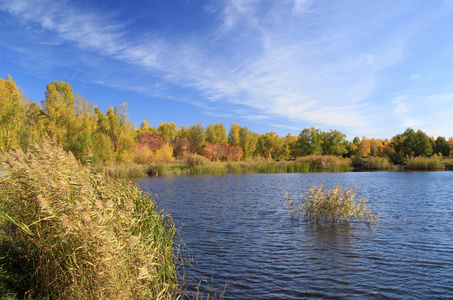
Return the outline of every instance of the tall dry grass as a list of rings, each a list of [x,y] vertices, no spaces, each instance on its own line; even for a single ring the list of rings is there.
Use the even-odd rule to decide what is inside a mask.
[[[322,184],[318,186],[311,186],[306,194],[301,196],[301,202],[297,204],[295,199],[291,195],[287,194],[285,198],[287,202],[290,213],[293,218],[304,216],[317,222],[346,222],[354,220],[359,220],[367,222],[373,222],[379,219],[379,213],[373,213],[365,198],[355,199],[356,191],[351,187],[348,189],[343,189],[337,184],[334,188],[328,189],[324,189]]]
[[[0,170],[8,172],[0,180],[0,287],[20,298],[79,299],[170,299],[175,297],[175,287],[177,283],[173,247],[174,225],[170,217],[158,212],[152,197],[135,186],[119,180],[109,178],[87,166],[81,166],[72,155],[65,152],[59,147],[45,141],[42,146],[34,146],[30,153],[12,152],[0,157]]]
[[[351,169],[351,164],[349,159],[342,158],[337,156],[327,155],[308,155],[310,156],[305,156],[297,158],[296,161],[298,163],[307,163],[310,167],[310,171],[347,171]]]
[[[415,158],[411,158],[406,161],[406,169],[409,170],[445,170],[445,165],[440,158],[436,158],[432,157],[433,158],[421,157],[413,157]]]
[[[391,163],[387,157],[369,157],[365,159],[364,168],[368,170],[393,170],[394,168],[393,164]]]

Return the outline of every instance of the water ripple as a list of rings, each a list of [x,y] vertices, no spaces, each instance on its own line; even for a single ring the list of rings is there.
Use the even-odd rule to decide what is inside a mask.
[[[375,172],[371,173],[262,174],[214,176],[191,176],[144,178],[136,181],[143,189],[158,195],[158,205],[171,213],[183,240],[192,251],[197,265],[190,271],[191,275],[214,279],[214,289],[230,282],[231,286],[224,295],[226,299],[403,299],[411,298],[428,299],[453,298],[453,172],[440,172],[426,173]],[[286,191],[298,195],[306,190],[310,184],[321,184],[327,187],[338,183],[345,188],[354,185],[360,195],[372,200],[371,205],[382,212],[383,223],[371,227],[360,223],[319,225],[307,220],[291,220],[283,198]]]

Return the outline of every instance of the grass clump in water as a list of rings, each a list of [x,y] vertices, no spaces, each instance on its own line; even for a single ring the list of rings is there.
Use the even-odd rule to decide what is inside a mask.
[[[301,204],[296,204],[294,198],[288,194],[285,197],[292,217],[296,218],[302,215],[317,222],[346,222],[356,220],[368,222],[378,221],[380,214],[372,212],[370,206],[366,202],[366,198],[361,198],[357,201],[355,200],[356,192],[352,187],[345,189],[341,188],[338,183],[333,189],[324,189],[322,184],[318,186],[312,184],[306,194],[301,196]]]
[[[157,211],[153,198],[135,186],[124,181],[106,177],[102,172],[97,172],[88,166],[81,166],[71,153],[67,153],[57,146],[44,141],[43,146],[34,146],[30,153],[12,152],[0,157],[0,170],[6,171],[7,175],[0,178],[0,288],[17,298],[70,299],[170,299],[175,296],[175,288],[177,284],[173,243],[175,228],[171,218]]]

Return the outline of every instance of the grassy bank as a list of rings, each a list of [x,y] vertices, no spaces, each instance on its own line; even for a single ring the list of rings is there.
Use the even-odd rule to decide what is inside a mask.
[[[234,162],[211,162],[207,158],[193,153],[182,160],[174,161],[170,163],[153,163],[149,165],[129,164],[125,164],[111,165],[99,167],[99,171],[104,172],[108,177],[121,178],[127,178],[140,177],[148,175],[152,176],[175,175],[212,175],[235,174],[262,173],[297,173],[320,172],[346,172],[354,170],[377,171],[393,171],[398,169],[398,166],[394,166],[386,157],[370,157],[364,158],[360,157],[342,158],[335,156],[309,156],[301,157],[291,161],[277,161],[260,158],[248,159],[244,161]],[[399,166],[399,170],[453,170],[453,159],[427,158],[417,157],[406,161],[405,165]]]
[[[439,158],[414,157],[406,161],[406,167],[405,165],[406,170],[420,170],[424,171],[428,170],[432,171],[439,170],[446,170],[446,166],[443,160]]]
[[[13,152],[0,157],[0,170],[8,172],[0,180],[0,293],[11,298],[72,299],[174,299],[177,282],[173,248],[174,225],[170,217],[158,212],[152,197],[136,187],[121,180],[112,179],[88,167],[81,166],[75,159],[60,148],[44,142],[42,147],[35,146],[31,153]]]
[[[183,160],[169,163],[152,164],[149,168],[149,175],[154,176],[188,174],[193,175],[208,174],[212,175],[235,174],[258,173],[299,173],[328,171],[332,172],[349,171],[352,169],[349,159],[345,159],[333,156],[306,156],[293,161],[278,161],[262,159],[248,159],[238,162],[212,162],[204,157],[196,155],[190,155]]]

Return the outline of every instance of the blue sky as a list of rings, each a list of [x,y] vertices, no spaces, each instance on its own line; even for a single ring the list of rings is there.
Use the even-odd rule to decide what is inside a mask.
[[[204,126],[222,121],[228,131],[231,121],[259,133],[274,131],[280,135],[299,134],[302,129],[313,126],[322,130],[337,130],[346,134],[349,141],[356,137],[390,138],[408,128],[421,129],[429,135],[453,137],[453,0],[354,0],[280,0],[276,1],[240,0],[219,1],[177,0],[96,1],[0,0],[0,77],[10,74],[31,100],[40,103],[44,98],[45,86],[52,81],[61,80],[71,83],[74,90],[90,99],[105,112],[109,105],[119,106],[124,102],[129,103],[128,113],[131,121],[139,126],[144,119],[156,128],[160,122],[173,121],[180,127],[202,122]]]

